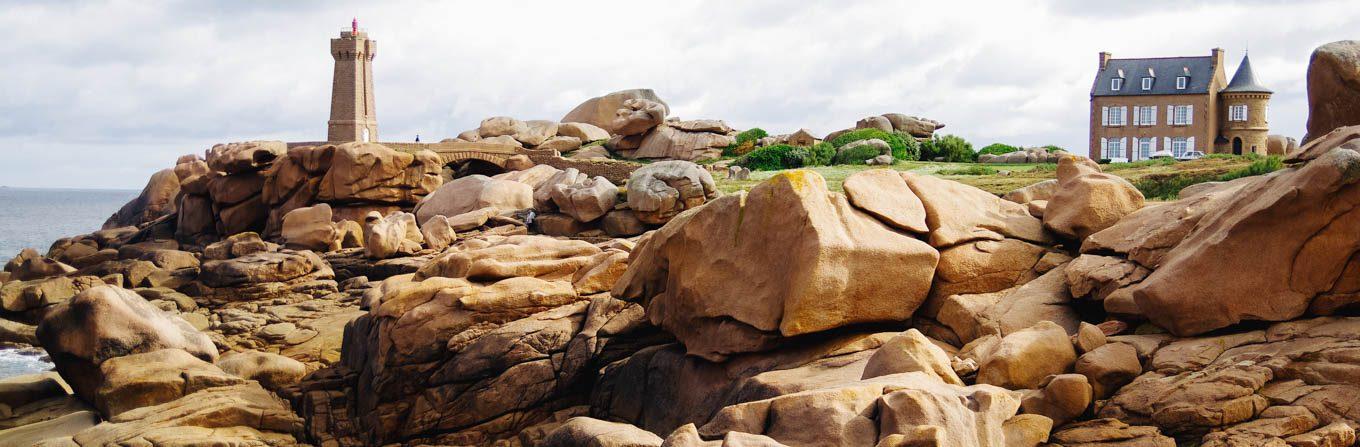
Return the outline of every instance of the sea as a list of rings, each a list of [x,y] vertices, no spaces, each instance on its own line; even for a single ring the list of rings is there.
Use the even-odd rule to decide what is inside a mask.
[[[59,238],[89,233],[100,229],[104,221],[124,204],[139,195],[139,190],[49,189],[0,187],[0,266],[7,262],[25,248],[34,248],[43,254]],[[0,348],[0,379],[50,370],[52,365],[41,349]]]

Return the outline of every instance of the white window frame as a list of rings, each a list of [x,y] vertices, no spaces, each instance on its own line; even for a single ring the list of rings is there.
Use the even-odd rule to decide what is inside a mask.
[[[1102,149],[1101,158],[1103,159],[1116,160],[1127,160],[1125,151],[1124,142],[1125,138],[1121,137],[1115,138],[1102,138]]]
[[[1154,82],[1154,78],[1150,77],[1143,77],[1141,80],[1141,87],[1143,91],[1147,91],[1151,90]]]
[[[1144,137],[1142,138],[1138,138],[1137,143],[1137,149],[1138,159],[1148,159],[1155,150],[1155,139],[1150,137]]]
[[[1229,121],[1243,122],[1247,121],[1249,109],[1247,104],[1234,104],[1229,106]]]
[[[1175,106],[1170,106],[1172,117],[1170,124],[1177,125],[1189,125],[1193,123],[1192,112],[1193,114],[1192,106],[1188,105],[1177,105]]]
[[[1111,78],[1111,91],[1119,91],[1122,89],[1122,85],[1123,79],[1121,78]]]
[[[1179,90],[1183,90],[1187,88],[1188,84],[1188,76],[1178,76],[1176,80],[1176,88]]]
[[[1189,149],[1189,139],[1186,137],[1173,137],[1171,140],[1171,149],[1174,157],[1179,158],[1183,156]]]
[[[1110,106],[1106,115],[1106,125],[1109,127],[1120,127],[1125,126],[1127,122],[1126,120],[1127,106]]]
[[[1156,106],[1140,106],[1142,107],[1134,106],[1135,121],[1135,125],[1146,126],[1156,125]]]

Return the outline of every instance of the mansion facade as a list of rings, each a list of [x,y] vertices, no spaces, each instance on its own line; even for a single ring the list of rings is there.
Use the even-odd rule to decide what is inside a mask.
[[[1089,156],[1093,159],[1120,162],[1144,160],[1163,150],[1178,158],[1189,152],[1245,154],[1267,154],[1268,104],[1272,91],[1259,84],[1251,67],[1249,57],[1244,56],[1231,81],[1226,81],[1224,73],[1224,50],[1216,48],[1207,56],[1127,59],[1113,59],[1108,51],[1100,53],[1100,65],[1091,92]]]

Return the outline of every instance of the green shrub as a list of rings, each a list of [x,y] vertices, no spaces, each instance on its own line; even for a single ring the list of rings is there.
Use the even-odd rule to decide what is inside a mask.
[[[878,139],[887,143],[891,149],[891,155],[898,160],[919,160],[919,146],[914,139],[908,135],[886,132],[879,129],[858,129],[841,135],[830,141],[831,145],[838,149],[852,142],[871,139]]]
[[[1067,152],[1066,149],[1056,145],[1051,145],[1052,144],[1043,146],[1041,146],[1045,149],[1050,153],[1052,153],[1058,151],[1063,151]]]
[[[737,159],[736,164],[755,171],[768,171],[798,168],[808,166],[809,161],[814,158],[809,148],[794,147],[786,144],[780,144],[756,149]]]
[[[962,162],[976,162],[977,154],[970,143],[958,136],[937,134],[920,145],[920,160],[929,161]]]
[[[1164,175],[1148,176],[1135,181],[1134,185],[1147,199],[1164,200],[1171,200],[1176,199],[1183,188],[1191,185],[1215,180],[1212,174],[1200,174],[1194,175],[1174,174],[1172,175]]]
[[[939,170],[937,174],[944,175],[994,175],[998,173],[996,169],[983,165],[975,165],[964,168],[958,169]]]
[[[881,155],[880,150],[872,145],[867,144],[848,148],[840,148],[833,158],[833,164],[838,165],[852,165],[865,164],[865,161]]]
[[[723,152],[723,156],[737,156],[744,155],[752,151],[759,139],[767,137],[768,133],[762,129],[758,128],[754,128],[738,133],[735,143],[725,148]]]
[[[595,146],[603,146],[609,141],[607,140],[596,140],[587,142],[582,144],[581,148],[585,148]]]
[[[1257,155],[1257,159],[1247,167],[1226,173],[1219,177],[1218,181],[1228,181],[1240,178],[1265,174],[1276,171],[1283,168],[1282,157],[1275,155],[1263,158],[1256,154],[1251,155]]]
[[[820,142],[813,146],[809,150],[809,158],[804,166],[822,166],[832,164],[834,158],[836,154],[836,150],[834,146],[827,142]]]
[[[995,143],[984,147],[978,151],[979,155],[983,154],[1000,155],[1018,151],[1021,148],[1001,143]]]

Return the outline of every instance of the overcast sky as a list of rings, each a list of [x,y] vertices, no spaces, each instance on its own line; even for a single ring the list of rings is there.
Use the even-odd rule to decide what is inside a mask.
[[[1242,1],[1232,2],[1037,0],[981,2],[836,1],[575,1],[435,2],[247,1],[210,4],[171,1],[39,2],[0,0],[0,60],[7,61],[0,73],[0,186],[140,188],[152,172],[171,165],[180,154],[200,153],[214,143],[252,139],[312,141],[325,138],[332,64],[327,45],[356,16],[380,46],[373,70],[381,139],[436,141],[476,126],[481,119],[499,114],[524,119],[557,119],[586,98],[626,88],[652,87],[680,118],[719,118],[738,128],[761,127],[775,134],[806,127],[820,134],[851,126],[863,117],[893,111],[937,119],[978,147],[997,141],[1023,146],[1053,144],[1083,150],[1087,137],[1089,93],[1100,50],[1122,57],[1206,55],[1213,46],[1227,49],[1228,77],[1249,45],[1258,79],[1276,91],[1272,104],[1272,132],[1301,137],[1306,120],[1306,66],[1311,49],[1326,42],[1360,37],[1360,10],[1354,1]]]

